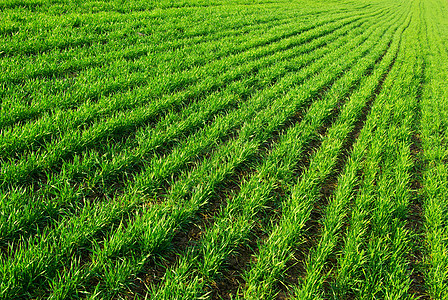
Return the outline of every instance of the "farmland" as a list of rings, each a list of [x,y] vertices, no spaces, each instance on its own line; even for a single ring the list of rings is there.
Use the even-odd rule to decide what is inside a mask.
[[[448,299],[448,2],[443,0],[89,0],[0,0],[0,299]]]

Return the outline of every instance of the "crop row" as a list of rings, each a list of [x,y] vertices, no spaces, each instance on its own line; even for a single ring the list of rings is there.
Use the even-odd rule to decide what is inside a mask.
[[[247,274],[247,291],[244,297],[252,299],[271,296],[273,286],[275,281],[283,271],[288,261],[293,256],[293,245],[297,246],[301,233],[310,217],[311,211],[320,196],[319,191],[325,179],[332,173],[345,141],[359,119],[368,100],[375,96],[381,77],[386,76],[397,55],[401,35],[409,19],[406,19],[399,28],[391,28],[398,31],[389,33],[393,38],[389,49],[381,61],[372,72],[372,75],[363,78],[358,89],[350,96],[350,100],[343,108],[337,121],[329,128],[320,148],[312,155],[309,168],[302,174],[296,185],[291,189],[290,197],[282,210],[282,217],[274,230],[260,249],[256,259],[256,263]],[[354,187],[354,181],[369,138],[369,131],[374,125],[375,116],[369,115],[367,122],[363,127],[350,154],[349,160],[345,167],[341,180],[335,193],[337,203],[330,203],[326,208],[326,214],[322,220],[322,232],[318,244],[315,249],[311,250],[305,266],[306,277],[300,285],[295,288],[295,296],[299,299],[317,299],[326,278],[322,272],[329,255],[337,240],[335,234],[340,227],[344,216],[344,204],[348,203]],[[372,105],[378,105],[374,97]],[[365,55],[366,61],[370,57]]]
[[[54,58],[46,56],[42,58],[44,68],[48,61],[55,60],[54,67],[47,71],[51,78],[28,80],[19,90],[14,84],[11,88],[5,87],[5,100],[4,104],[9,106],[10,113],[3,117],[9,117],[3,123],[7,124],[17,120],[22,120],[39,115],[56,107],[69,108],[74,108],[88,99],[95,100],[117,92],[123,93],[120,88],[125,92],[131,88],[142,87],[149,82],[163,81],[163,74],[186,68],[190,69],[208,63],[211,59],[225,56],[230,51],[234,54],[277,41],[281,37],[296,33],[297,28],[293,28],[283,20],[283,24],[272,21],[265,24],[257,24],[246,33],[232,38],[237,32],[228,32],[228,35],[218,36],[198,45],[198,41],[186,39],[190,44],[180,43],[178,48],[173,45],[167,46],[167,42],[148,41],[142,44],[131,40],[127,51],[123,51],[123,44],[119,43],[111,49],[99,46],[97,50],[89,48],[85,52],[75,49],[67,54],[54,53]],[[60,62],[65,55],[69,55],[71,63],[81,64],[74,69],[69,65],[65,67]],[[13,71],[5,74],[10,75],[25,68],[5,60],[5,64],[14,67]],[[57,73],[55,68],[67,69],[62,71],[63,78],[52,78],[51,74]],[[27,65],[38,66],[37,74],[44,72],[39,70],[40,62],[32,61]],[[94,62],[87,62],[87,69],[83,71],[84,67],[82,61],[92,59]],[[183,84],[178,78],[179,83],[170,85],[173,89]],[[26,105],[30,100],[34,104],[31,110]],[[70,57],[72,51],[83,58]],[[143,72],[144,76],[136,72],[129,74],[131,70]],[[98,84],[98,76],[102,77],[102,85]],[[137,53],[136,55],[127,54],[128,51]],[[28,97],[18,97],[24,94]],[[169,77],[173,80],[177,77]],[[134,97],[142,95],[134,94]]]
[[[422,24],[422,34],[421,43],[426,56],[424,62],[426,66],[424,78],[425,87],[422,92],[421,109],[421,118],[419,127],[421,146],[421,159],[423,163],[423,168],[421,176],[422,192],[422,200],[420,204],[423,211],[423,226],[422,259],[419,266],[423,275],[425,283],[425,289],[432,299],[448,299],[448,222],[447,215],[448,203],[447,199],[448,173],[447,157],[448,153],[448,113],[445,101],[447,94],[446,84],[448,74],[446,69],[448,56],[447,45],[442,38],[447,32],[447,25],[441,13],[442,10],[447,8],[446,3],[438,1],[429,1],[422,3],[420,19]]]
[[[162,113],[166,110],[184,105],[198,98],[214,91],[239,78],[252,75],[257,72],[269,63],[281,59],[288,58],[297,53],[297,45],[311,40],[334,30],[350,21],[350,20],[319,26],[313,30],[316,25],[305,25],[302,29],[311,29],[309,32],[263,47],[221,60],[215,61],[198,70],[179,75],[165,76],[164,83],[160,82],[160,89],[156,86],[149,90],[145,89],[134,91],[126,95],[119,94],[111,98],[105,98],[95,103],[88,102],[77,109],[70,111],[62,110],[26,125],[5,130],[2,136],[2,156],[6,158],[18,155],[23,151],[38,150],[37,146],[60,134],[73,135],[78,127],[87,128],[91,125],[102,122],[115,122],[107,119],[124,119],[123,115],[130,119],[133,114],[139,116],[143,121],[132,120],[134,126],[145,121],[155,118],[154,113],[143,113],[147,110]],[[180,81],[190,82],[190,86],[176,93],[164,95],[165,84],[173,85],[173,79],[178,77]],[[222,71],[225,66],[238,66],[235,69],[224,73]],[[326,40],[320,40],[321,45],[335,38],[334,34]],[[270,54],[271,60],[259,60]],[[314,50],[311,48],[307,48],[304,52]],[[149,100],[151,105],[145,105]],[[328,23],[327,19],[324,23]]]
[[[114,264],[114,273],[112,274],[111,269],[106,271],[106,278],[110,277],[116,281],[114,282],[110,282],[110,280],[105,280],[106,284],[108,283],[113,283],[113,286],[108,285],[104,290],[108,290],[110,292],[114,292],[117,288],[121,286],[123,280],[125,280],[133,273],[139,271],[134,268],[139,268],[142,264],[141,259],[138,259],[134,253],[134,257],[129,260],[122,261],[121,259],[116,265],[112,262],[107,264],[103,263],[99,263],[100,266]],[[152,223],[159,219],[163,220],[162,224],[159,223],[157,231],[163,231],[158,234],[154,234],[154,237],[149,236],[148,239],[151,239],[153,244],[157,245],[161,243],[161,241],[157,242],[157,240],[161,238],[166,239],[166,237],[159,237],[164,231],[165,236],[167,231],[169,232],[168,228],[172,228],[172,226],[179,226],[179,217],[176,218],[176,215],[180,215],[188,213],[186,211],[182,212],[182,210],[187,210],[187,211],[191,209],[188,204],[179,212],[179,208],[176,207],[179,205],[179,199],[176,199],[176,202],[172,203],[173,207],[173,211],[169,213],[166,217],[161,217],[160,213],[164,211],[157,207],[151,207],[150,211],[156,210],[153,212],[160,217],[157,218],[153,217],[145,221],[150,223]],[[111,238],[111,243],[113,240],[113,245],[116,245],[112,249],[116,249],[117,241],[129,240],[127,238],[123,238],[123,236],[133,235],[133,232],[138,231],[143,229],[146,223],[142,222],[141,229],[139,230],[135,222],[136,226],[132,226],[132,230],[125,233],[119,232],[113,235],[113,238]],[[251,190],[252,192],[255,187],[255,183],[259,184],[265,181],[257,176],[257,180],[251,181],[250,187],[247,188],[247,191]],[[193,283],[187,285],[193,289],[200,290],[202,285],[197,281],[193,281]],[[214,257],[210,258],[210,263],[209,268],[218,268],[219,264]],[[177,294],[181,294],[185,297],[194,297],[194,291],[188,291],[193,294],[185,293],[183,291],[179,293],[179,286],[177,286]],[[233,230],[230,229],[233,227],[227,227],[223,225],[229,225],[226,219],[225,224],[220,224],[219,228],[229,228],[225,232],[232,235]],[[262,195],[267,195],[264,193],[269,192],[269,189],[265,190],[261,187],[258,187]],[[210,247],[211,251],[216,251],[217,249],[221,249],[225,250],[225,247]],[[273,163],[281,156],[279,152],[278,154],[273,157],[277,158],[270,161]],[[269,125],[274,126],[278,122],[275,118]],[[300,145],[297,150],[299,150],[298,152],[294,152],[290,155],[300,155]],[[227,214],[223,211],[223,218],[226,218],[233,213]],[[213,171],[212,176],[215,177],[215,173],[221,173],[215,169],[211,171]],[[296,132],[296,136],[300,132],[304,132],[300,130],[305,128],[298,128]],[[312,128],[304,131],[310,134],[313,132]],[[190,260],[189,256],[185,261],[190,263],[196,260]],[[110,245],[105,244],[103,249],[109,249]],[[239,222],[235,224],[236,228],[242,229],[237,225],[242,225]],[[154,251],[148,250],[142,252],[146,254]],[[111,253],[109,251],[109,255],[105,255],[106,259],[111,257]],[[223,239],[215,236],[217,241],[222,241]],[[275,170],[274,166],[267,168],[271,170]],[[320,110],[323,108],[316,106],[316,110]],[[217,230],[211,230],[216,236]],[[313,112],[309,112],[309,116],[314,115]],[[220,256],[219,250],[217,254],[216,252],[213,254]],[[175,274],[182,274],[182,272],[177,272],[176,270]],[[253,143],[257,141],[255,136],[253,142]],[[306,134],[303,141],[307,140]],[[253,205],[254,209],[259,205]],[[176,283],[180,282],[178,280],[174,279]],[[316,122],[319,122],[319,118],[316,119]],[[294,138],[290,138],[290,141],[294,140]],[[285,151],[285,147],[283,149],[279,151]],[[240,203],[237,199],[235,203]],[[229,240],[235,240],[230,237]],[[238,208],[236,207],[233,209],[238,210]],[[147,259],[147,257],[143,257],[143,259]],[[210,238],[214,241],[216,239]],[[172,214],[176,211],[175,215]],[[255,197],[256,200],[259,197]],[[193,212],[189,212],[190,215]],[[103,290],[101,287],[99,290]],[[245,189],[244,186],[242,191]],[[193,199],[195,197],[192,195]],[[258,142],[261,143],[262,141]]]

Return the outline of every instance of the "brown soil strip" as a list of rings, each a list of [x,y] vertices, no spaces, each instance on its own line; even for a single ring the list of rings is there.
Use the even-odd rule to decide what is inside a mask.
[[[261,225],[259,223],[253,230],[246,244],[240,246],[236,249],[235,253],[228,258],[221,273],[214,281],[209,288],[211,293],[211,299],[222,299],[229,300],[235,298],[240,289],[244,287],[244,280],[242,277],[243,272],[248,269],[250,260],[254,253],[254,249],[256,249],[258,241],[266,238],[266,234]]]
[[[411,137],[410,153],[413,160],[413,168],[411,171],[411,199],[407,217],[406,228],[411,232],[413,246],[408,258],[410,262],[410,266],[412,271],[411,276],[412,282],[410,288],[410,293],[419,299],[431,299],[426,292],[424,276],[422,268],[423,264],[423,252],[424,231],[423,227],[424,221],[422,204],[424,200],[422,193],[422,179],[424,166],[423,157],[422,141],[418,133],[421,116],[420,107],[415,111],[414,133]],[[425,82],[425,74],[426,66],[423,61],[420,77],[420,81],[417,92],[417,105],[420,106],[424,86]]]

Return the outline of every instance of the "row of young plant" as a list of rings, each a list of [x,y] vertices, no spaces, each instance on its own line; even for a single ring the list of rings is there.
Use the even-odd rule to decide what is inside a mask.
[[[255,184],[255,180],[251,186],[251,188],[255,188],[253,185]],[[257,183],[258,185],[261,181],[262,183],[262,180],[258,180]],[[275,157],[277,157],[277,158],[281,156],[279,155]],[[297,153],[296,153],[297,155],[299,154]],[[300,154],[300,151],[299,152]]]
[[[87,48],[71,48],[66,51],[53,51],[30,57],[10,58],[5,58],[0,61],[8,72],[0,75],[0,82],[15,83],[31,78],[60,76],[70,71],[75,71],[82,68],[73,66],[85,66],[103,64],[122,58],[131,59],[154,52],[166,55],[165,51],[187,47],[191,50],[195,50],[202,43],[225,39],[235,41],[233,35],[241,39],[241,35],[262,29],[267,30],[274,26],[284,25],[293,19],[299,18],[303,21],[308,21],[312,18],[319,17],[325,13],[340,14],[348,11],[345,5],[335,5],[331,8],[323,9],[323,5],[314,3],[308,7],[294,6],[286,8],[278,5],[271,7],[268,14],[264,8],[250,6],[246,7],[223,6],[217,9],[207,11],[201,10],[160,10],[149,12],[136,12],[130,15],[114,14],[81,15],[77,13],[54,16],[30,14],[23,24],[8,19],[18,19],[19,12],[15,15],[10,16],[4,13],[4,27],[9,22],[18,24],[9,25],[15,30],[4,28],[0,30],[12,34],[14,30],[22,34],[28,39],[33,29],[41,32],[45,28],[51,31],[57,28],[66,28],[69,32],[75,30],[72,23],[78,23],[82,27],[86,26],[85,31],[89,32],[93,31],[114,32],[124,27],[141,33],[140,37],[134,32],[127,32],[124,40],[112,40],[105,44],[94,44]],[[173,38],[168,34],[172,31],[182,31],[182,37]],[[210,55],[217,56],[215,52],[208,53],[204,51],[202,61]],[[350,6],[350,10],[358,10],[366,5]],[[98,25],[106,28],[98,29]],[[138,40],[146,43],[142,45]],[[239,14],[234,14],[237,9]],[[204,18],[205,13],[209,18]],[[98,58],[90,62],[94,58]]]
[[[48,12],[24,14],[21,10],[12,10],[3,12],[5,22],[2,29],[3,34],[0,46],[2,50],[2,56],[37,55],[57,49],[63,50],[73,48],[92,47],[98,47],[97,43],[106,42],[116,46],[118,40],[124,40],[125,45],[130,42],[127,38],[133,39],[138,36],[136,31],[147,35],[147,40],[161,43],[165,41],[173,40],[174,45],[179,42],[175,39],[192,38],[203,35],[204,30],[211,27],[216,30],[225,29],[229,26],[240,27],[235,21],[240,20],[243,26],[245,20],[272,20],[272,16],[267,16],[266,11],[258,10],[259,16],[246,14],[254,8],[239,9],[244,14],[244,18],[235,14],[236,8],[231,6],[216,6],[207,10],[199,8],[185,8],[170,10],[137,11],[129,14],[111,13],[106,12],[88,13],[70,12],[62,14],[52,14]],[[223,24],[208,25],[211,19],[203,18],[208,14],[212,19],[217,17],[223,19]],[[284,7],[273,7],[273,13],[282,10],[286,16],[296,13],[294,7],[288,13]],[[234,20],[225,20],[229,15],[234,15]],[[191,28],[184,26],[191,24]],[[301,10],[306,12],[306,8]]]
[[[125,27],[129,32],[121,39],[113,40],[105,44],[99,43],[83,48],[71,48],[64,51],[56,50],[36,56],[24,58],[9,57],[1,60],[9,72],[2,75],[2,82],[10,85],[18,83],[28,79],[35,79],[32,83],[48,84],[55,77],[64,77],[68,72],[72,72],[89,67],[95,67],[101,65],[107,65],[118,60],[122,64],[128,63],[132,66],[134,61],[144,56],[157,54],[161,59],[170,60],[188,52],[202,51],[203,56],[190,58],[192,62],[203,63],[211,57],[223,56],[221,47],[228,48],[223,41],[229,42],[231,47],[235,41],[245,42],[243,38],[245,34],[255,38],[261,32],[271,31],[275,29],[287,29],[292,17],[299,15],[298,10],[291,10],[285,17],[281,19],[261,13],[260,20],[251,20],[245,21],[244,16],[235,19],[242,24],[238,25],[224,21],[227,16],[225,11],[218,11],[214,17],[223,19],[222,28],[210,28],[204,19],[203,15],[198,16],[198,21],[191,15],[191,25],[187,29],[193,31],[198,30],[199,32],[195,34],[184,33],[185,37],[173,39],[161,40],[160,34],[170,30],[161,26],[159,20],[163,19],[164,26],[179,26],[179,16],[169,16],[138,15],[127,22],[118,16],[115,17],[120,21],[116,26]],[[151,27],[158,35],[137,31],[139,26]],[[93,24],[104,24],[106,20],[93,20]],[[180,63],[176,63],[169,67],[177,68]],[[106,31],[115,31],[119,29],[111,28]],[[154,60],[155,65],[162,62]],[[78,77],[83,76],[82,72]],[[308,16],[303,19],[308,20]],[[209,28],[204,32],[204,28]]]
[[[102,153],[91,152],[82,157],[75,157],[74,162],[69,161],[63,164],[60,174],[50,174],[44,188],[38,193],[28,192],[21,190],[9,193],[10,203],[4,202],[5,222],[3,222],[1,238],[6,239],[20,232],[29,229],[27,225],[34,223],[44,217],[48,223],[48,217],[55,214],[62,208],[67,209],[66,205],[76,208],[82,199],[89,196],[95,190],[113,189],[118,174],[125,172],[132,172],[133,168],[143,160],[148,160],[158,148],[163,147],[169,150],[166,143],[171,143],[189,133],[193,133],[198,126],[215,118],[214,113],[219,112],[223,105],[240,100],[237,93],[246,92],[255,84],[251,81],[231,85],[226,93],[221,93],[207,97],[208,101],[194,105],[176,117],[170,116],[158,123],[156,127],[141,132],[136,136],[137,147],[133,149],[123,149],[119,146],[114,148],[106,144],[107,151]],[[269,82],[274,78],[279,78],[287,73],[284,67],[294,65],[297,69],[317,59],[322,55],[338,47],[350,37],[346,37],[321,49],[264,70],[260,79]],[[229,131],[241,125],[247,116],[241,114],[241,110],[246,113],[256,111],[264,105],[255,105],[254,101],[248,100],[248,103],[239,103],[239,109],[225,118],[234,120],[227,123],[226,129],[219,131],[223,138]],[[187,140],[178,155],[184,156],[181,151],[190,152],[190,157],[195,154],[185,145],[192,144]],[[151,163],[155,169],[160,168],[162,162],[156,155]],[[214,139],[206,139],[198,145],[208,145]],[[179,163],[173,163],[170,159],[171,170],[175,170]],[[75,183],[81,183],[89,181],[79,190]],[[203,139],[204,133],[197,134],[194,140]],[[208,129],[204,132],[212,132],[215,130],[212,126]],[[24,209],[31,213],[27,214],[21,213]],[[225,113],[230,114],[231,110],[227,109]],[[346,31],[351,29],[346,27]],[[197,111],[201,113],[191,113]]]
[[[23,291],[24,284],[30,285],[34,281],[36,287],[41,279],[56,276],[54,267],[58,268],[62,263],[61,259],[69,255],[81,245],[85,244],[92,237],[106,227],[110,226],[111,222],[118,219],[125,213],[133,208],[136,204],[147,201],[141,194],[138,189],[132,190],[113,201],[94,206],[87,203],[77,217],[69,218],[61,222],[56,229],[47,234],[44,232],[34,239],[18,247],[19,249],[13,256],[4,261],[2,270],[3,278],[9,278],[9,280],[4,282],[2,290],[6,290],[5,296],[11,292],[21,294]],[[324,59],[320,60],[297,74],[294,73],[290,76],[283,80],[283,85],[295,77],[300,80],[300,76],[304,79],[308,77],[310,73],[314,72],[342,53],[342,49],[329,55]],[[136,179],[137,185],[142,182],[145,190],[154,177],[153,172],[143,172],[140,176],[141,180]],[[271,89],[271,98],[280,90],[276,89]],[[16,278],[24,278],[28,278],[28,281],[24,281],[18,282]],[[355,39],[358,43],[362,41],[363,37]],[[182,158],[182,156],[171,155],[174,158]],[[191,142],[191,145],[197,148],[196,143]],[[35,253],[39,253],[38,257],[34,256]],[[259,127],[252,127],[252,131]],[[169,170],[169,174],[174,173]],[[282,85],[279,85],[281,91]],[[165,164],[167,167],[171,164]]]
[[[70,61],[80,65],[81,69],[73,68],[67,65],[67,70],[61,71],[63,76],[59,78],[47,78],[28,80],[18,90],[14,80],[7,80],[13,85],[4,87],[4,105],[8,107],[8,114],[2,114],[2,127],[6,125],[36,117],[47,111],[57,108],[74,108],[90,99],[98,100],[112,94],[131,89],[142,88],[151,83],[157,83],[153,93],[160,95],[164,92],[176,90],[193,81],[189,76],[205,76],[210,66],[203,67],[201,75],[196,68],[212,61],[229,55],[244,52],[252,48],[265,45],[295,34],[305,29],[303,24],[295,26],[286,20],[279,21],[274,20],[265,24],[258,24],[243,34],[229,33],[200,44],[191,40],[189,46],[181,43],[182,47],[176,47],[170,51],[172,42],[143,41],[143,45],[131,38],[127,50],[123,50],[123,42],[113,46],[119,50],[107,49],[106,45],[98,46],[98,55],[92,57],[94,49],[88,48],[84,54],[79,48],[68,52],[87,57],[83,59],[75,59],[71,57]],[[25,69],[10,61],[4,61],[4,64],[13,67],[13,71],[4,74],[11,74]],[[88,69],[83,71],[82,61],[91,58],[97,61]],[[57,68],[61,66],[61,52],[55,52],[53,60],[57,61]],[[177,75],[165,76],[171,73],[179,73],[180,70],[184,70],[183,76]],[[48,55],[42,58],[45,64],[52,60]],[[106,57],[114,63],[103,62],[101,57]],[[328,18],[323,20],[320,24],[328,23],[333,17]],[[27,65],[38,66],[41,63],[34,62]],[[314,20],[307,20],[308,25],[314,24]],[[130,55],[129,50],[138,54]],[[185,69],[193,69],[189,74]],[[142,96],[134,93],[133,97]],[[302,22],[308,18],[301,17]],[[34,106],[29,107],[30,100]],[[134,57],[130,62],[129,56]],[[100,75],[102,80],[97,80]],[[73,75],[73,79],[68,78]]]
[[[145,41],[151,41],[156,43],[156,49],[167,49],[166,46],[177,47],[194,42],[199,43],[219,37],[224,37],[228,34],[238,34],[249,31],[259,25],[271,22],[279,22],[283,23],[292,17],[307,18],[312,15],[317,16],[330,12],[334,13],[348,11],[346,3],[335,3],[332,7],[318,3],[309,1],[307,6],[292,3],[288,8],[282,5],[246,6],[221,5],[208,9],[185,8],[170,10],[136,11],[129,14],[111,13],[81,13],[72,11],[62,14],[53,14],[48,11],[40,13],[25,14],[19,10],[2,11],[3,21],[0,27],[0,35],[10,38],[4,40],[5,47],[14,47],[14,40],[22,40],[21,46],[31,44],[39,54],[27,59],[39,59],[41,55],[51,60],[51,55],[55,55],[59,51],[53,52],[56,44],[48,44],[52,40],[58,41],[62,36],[87,35],[95,32],[100,37],[102,33],[112,33],[112,37],[125,37],[120,42],[128,47],[137,36],[136,31],[142,33]],[[103,45],[94,43],[88,47],[98,55],[101,48],[105,52],[116,50],[118,39],[109,39],[107,44]],[[38,34],[44,36],[50,52],[44,52],[28,39]],[[365,3],[350,5],[350,10],[354,9],[363,8]],[[22,53],[16,49],[10,53],[16,55]],[[80,53],[88,49],[79,48]],[[30,70],[34,68],[31,66],[25,67]],[[24,63],[20,61],[13,60],[17,63]]]
[[[446,238],[447,240],[446,197],[447,176],[446,159],[447,113],[441,101],[446,95],[446,89],[442,83],[446,81],[446,72],[443,67],[447,53],[439,32],[445,26],[435,27],[436,22],[442,18],[434,12],[446,4],[439,2],[425,3],[417,0],[413,6],[414,19],[419,21],[412,23],[406,35],[400,65],[395,72],[394,77],[395,84],[390,89],[389,95],[395,95],[383,120],[378,120],[378,124],[392,123],[380,131],[376,148],[376,162],[371,165],[371,180],[364,186],[377,186],[364,193],[364,200],[356,203],[352,222],[357,225],[347,234],[343,260],[340,267],[341,271],[336,278],[335,288],[339,297],[352,293],[361,298],[378,297],[392,299],[407,299],[411,297],[428,296],[432,299],[448,299],[448,271]],[[415,169],[410,148],[412,134],[416,136],[417,144],[416,160],[423,164],[423,173],[415,175],[422,185],[422,190],[417,190],[416,205],[422,206],[423,216],[423,224],[406,216],[410,213],[410,176],[410,170]],[[418,228],[423,225],[423,234],[409,232],[405,221],[406,217]],[[367,213],[375,204],[378,208],[370,219]],[[420,282],[416,273],[423,274],[424,283]],[[423,261],[420,261],[419,252],[423,254]],[[408,253],[417,253],[416,259]],[[419,132],[415,132],[416,122]],[[371,230],[367,230],[369,222]],[[364,249],[360,254],[360,248]]]
[[[84,55],[78,48],[72,51],[84,56],[84,60],[97,60],[86,67],[81,65],[79,69],[68,66],[68,70],[64,71],[60,77],[53,78],[31,79],[22,84],[19,90],[13,81],[12,86],[4,88],[4,106],[9,108],[9,114],[2,114],[2,127],[13,124],[19,121],[30,121],[46,113],[54,114],[53,109],[65,111],[70,108],[76,108],[89,99],[99,102],[105,97],[109,102],[114,93],[116,97],[131,94],[127,96],[141,97],[142,90],[152,81],[157,82],[158,77],[160,82],[149,92],[159,96],[163,91],[159,89],[179,88],[188,83],[184,76],[189,74],[185,69],[182,76],[178,75],[168,77],[176,81],[168,86],[164,79],[163,74],[170,74],[173,70],[178,72],[182,66],[189,69],[206,64],[210,59],[204,59],[205,53],[215,54],[215,51],[207,51],[208,46],[215,50],[217,44],[226,42],[222,38],[217,40],[200,45],[194,44],[194,48],[186,47],[171,50],[157,49],[151,49],[146,43],[142,45],[134,41],[130,51],[137,51],[132,60],[128,61],[128,51],[122,50],[123,45],[120,44],[116,54],[112,51],[101,51],[100,58],[90,55]],[[241,46],[241,42],[239,48],[242,52],[256,46],[252,43],[246,43],[247,48]],[[113,63],[102,63],[101,58],[110,56]],[[57,52],[55,60],[60,61],[62,55]],[[69,61],[79,64],[80,58]],[[255,36],[260,36],[259,30],[254,30]],[[46,57],[42,59],[47,63],[50,58]],[[265,26],[277,28],[270,23]],[[131,71],[141,71],[134,74],[130,74]],[[226,43],[234,45],[233,40]],[[262,25],[261,32],[266,30]],[[211,66],[207,66],[203,70],[207,70]],[[98,75],[102,80],[98,82]],[[259,43],[264,41],[258,38]],[[133,91],[133,95],[130,89],[139,91]],[[29,105],[30,100],[33,105]],[[146,97],[142,98],[147,101]]]
[[[447,45],[443,37],[448,33],[448,25],[443,14],[447,7],[446,3],[442,1],[422,1],[421,16],[423,20],[424,27],[422,31],[422,42],[426,56],[426,73],[421,105],[420,137],[422,150],[421,158],[423,162],[422,181],[423,234],[424,234],[423,261],[420,267],[424,277],[426,293],[433,299],[448,299],[448,220],[447,216],[448,208],[448,167],[447,163],[448,153],[448,112],[445,99],[447,99],[448,91],[446,84],[448,78],[447,67],[448,56]]]
[[[203,79],[182,91],[173,95],[162,96],[158,101],[152,98],[157,96],[150,95],[151,91],[131,93],[125,98],[117,96],[105,99],[96,104],[88,103],[73,111],[63,111],[20,127],[15,127],[8,131],[4,131],[2,138],[3,157],[16,156],[27,149],[34,150],[41,142],[68,131],[72,136],[72,132],[85,123],[87,128],[96,122],[102,122],[115,113],[115,119],[122,117],[119,113],[128,115],[133,113],[132,106],[138,112],[145,109],[150,109],[158,104],[157,111],[163,112],[164,106],[169,107],[175,106],[192,100],[224,86],[230,82],[259,71],[267,62],[257,60],[271,53],[271,62],[281,58],[293,57],[297,50],[296,43],[304,43],[325,34],[329,31],[334,30],[348,22],[320,27],[290,40],[288,39],[270,46],[247,53],[238,59],[230,58],[211,64],[209,69],[205,68],[204,72],[194,76]],[[225,66],[237,64],[243,63],[233,70],[222,73]],[[328,37],[327,42],[336,38],[334,34]],[[150,105],[142,106],[149,101],[153,101]],[[173,98],[179,100],[173,104]],[[169,102],[163,105],[159,102]],[[140,123],[135,121],[133,123],[137,125]],[[282,51],[283,55],[278,52]]]
[[[152,106],[158,105],[163,107],[157,107],[157,111],[163,112],[167,109],[187,103],[198,97],[206,95],[241,77],[255,73],[260,69],[260,64],[257,60],[268,55],[274,55],[272,59],[278,59],[279,52],[289,50],[294,47],[336,29],[350,21],[337,21],[333,23],[326,19],[315,23],[298,26],[290,26],[295,33],[310,30],[297,36],[293,35],[289,38],[283,40],[278,35],[279,41],[256,48],[251,47],[238,55],[227,57],[208,63],[203,67],[166,76],[166,72],[160,72],[159,79],[155,80],[157,84],[153,85],[150,89],[144,88],[133,90],[125,94],[119,93],[110,97],[103,97],[96,102],[88,101],[73,110],[58,109],[50,114],[45,115],[35,122],[31,122],[21,126],[16,126],[4,129],[1,141],[2,157],[6,158],[18,156],[24,151],[35,151],[44,143],[62,134],[70,133],[83,125],[82,129],[97,123],[104,122],[112,116],[116,118],[124,117],[119,113],[128,115],[137,110],[152,109],[147,105],[148,101]],[[70,93],[66,92],[71,102],[75,97],[70,97]],[[180,90],[171,95],[169,91]],[[231,66],[236,68],[226,72]],[[140,123],[135,121],[132,123],[137,125]],[[136,76],[143,76],[141,72]],[[89,86],[85,82],[82,86]],[[178,101],[173,103],[177,96]],[[144,120],[151,119],[147,116]]]
[[[232,19],[222,13],[214,16],[221,19],[220,27],[210,28],[209,24],[196,20],[191,20],[192,23],[188,30],[195,34],[184,33],[184,37],[175,39],[164,43],[149,33],[143,33],[137,30],[144,31],[144,26],[161,27],[159,23],[155,24],[153,19],[164,18],[171,27],[177,18],[162,15],[154,16],[142,13],[134,16],[128,20],[121,15],[111,16],[107,15],[101,16],[90,16],[85,20],[79,22],[88,24],[101,25],[119,23],[115,26],[125,27],[129,31],[123,39],[112,40],[107,43],[94,43],[90,47],[72,48],[64,50],[53,49],[49,52],[45,52],[38,55],[26,57],[4,57],[0,62],[7,72],[0,77],[0,81],[7,86],[20,83],[24,84],[28,80],[34,79],[39,84],[48,83],[49,79],[62,78],[71,72],[78,72],[90,68],[109,64],[116,60],[133,61],[152,52],[160,52],[168,58],[181,48],[186,48],[193,50],[191,46],[195,44],[199,49],[207,42],[215,43],[229,35],[242,35],[251,31],[266,30],[272,27],[287,24],[289,18],[279,19],[272,16],[261,15],[256,19],[246,20],[245,16]],[[68,22],[75,22],[79,17],[72,16],[68,18]],[[45,24],[52,27],[57,26],[46,19]],[[119,28],[107,28],[100,31],[115,31]],[[64,20],[57,20],[60,26],[69,27],[63,24]],[[30,29],[21,29],[30,35]],[[36,20],[28,20],[32,25]],[[164,27],[160,32],[167,31]],[[86,30],[93,31],[92,27]]]
[[[334,62],[323,76],[330,74],[339,73],[342,77],[336,81],[322,99],[313,103],[302,121],[289,131],[285,135],[270,154],[258,172],[248,180],[242,183],[241,190],[235,197],[227,199],[227,205],[220,210],[209,229],[205,231],[197,246],[189,250],[180,257],[177,265],[168,270],[160,289],[154,289],[150,295],[151,298],[181,298],[186,299],[198,297],[208,283],[215,278],[226,259],[235,249],[238,244],[247,242],[250,231],[254,226],[257,213],[266,205],[272,191],[279,181],[284,182],[291,182],[300,153],[312,137],[317,135],[317,130],[323,125],[324,121],[341,100],[355,85],[356,89],[357,82],[387,47],[388,42],[386,37],[374,48],[369,60],[358,60],[367,53],[386,31],[383,21],[379,24],[366,33],[370,35],[368,41],[354,51],[348,53],[345,57]],[[350,71],[344,74],[344,69],[352,64],[356,64]],[[272,263],[271,268],[276,265]]]

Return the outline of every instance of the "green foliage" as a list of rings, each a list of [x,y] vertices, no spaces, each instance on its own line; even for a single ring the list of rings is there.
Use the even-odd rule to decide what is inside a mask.
[[[448,168],[448,107],[448,67],[446,1],[434,0],[287,1],[283,0],[198,0],[128,1],[0,0],[0,299],[148,298],[153,299],[209,299],[214,298],[274,299],[281,297],[300,299],[448,299]]]

